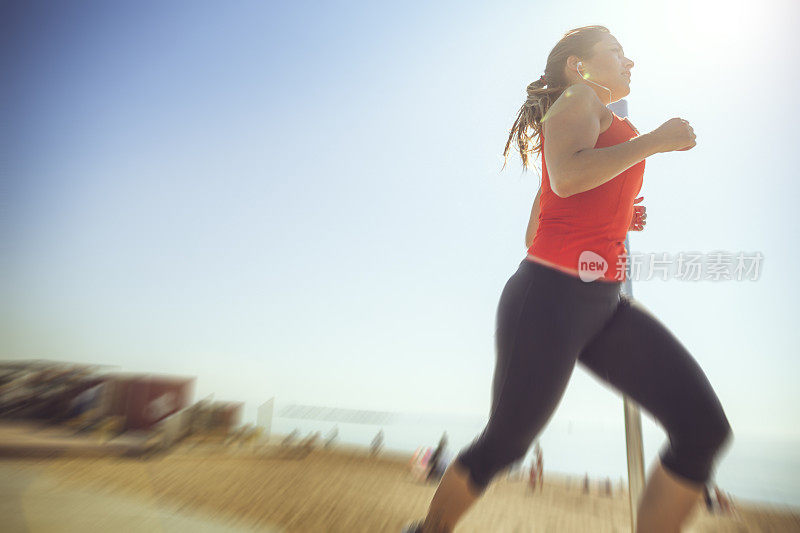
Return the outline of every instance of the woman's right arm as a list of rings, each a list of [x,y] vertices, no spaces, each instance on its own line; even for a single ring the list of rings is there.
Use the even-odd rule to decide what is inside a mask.
[[[560,197],[566,197],[595,188],[609,181],[635,164],[656,153],[694,147],[695,136],[688,123],[677,118],[671,119],[652,132],[631,139],[619,144],[603,148],[594,148],[600,133],[600,123],[605,107],[591,88],[582,84],[576,84],[565,90],[564,98],[559,98],[549,111],[546,121],[547,139],[545,146],[545,157],[553,191]]]

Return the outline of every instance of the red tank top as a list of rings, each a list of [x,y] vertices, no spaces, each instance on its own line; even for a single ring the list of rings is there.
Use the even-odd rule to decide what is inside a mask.
[[[542,142],[542,179],[538,225],[532,244],[528,250],[529,254],[580,272],[585,281],[600,279],[607,281],[625,281],[626,250],[623,243],[634,212],[634,200],[642,187],[645,159],[639,162],[598,187],[564,198],[557,196],[551,189],[544,154],[544,136]],[[600,134],[594,148],[601,148],[616,145],[639,135],[628,119],[622,119],[613,113],[612,122],[609,128]]]

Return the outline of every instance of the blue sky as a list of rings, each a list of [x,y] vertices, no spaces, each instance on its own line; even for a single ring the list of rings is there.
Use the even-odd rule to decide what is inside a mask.
[[[589,24],[606,24],[635,63],[628,102],[631,120],[643,134],[676,115],[691,121],[698,138],[695,150],[648,157],[643,189],[648,215],[646,230],[630,235],[633,252],[760,251],[764,257],[759,281],[722,282],[638,281],[633,294],[666,324],[697,358],[719,396],[735,431],[800,438],[796,267],[800,261],[793,204],[798,195],[796,133],[798,48],[793,27],[800,8],[790,1],[768,0],[757,4],[672,2],[661,7],[624,2],[416,3],[381,7],[373,3],[117,3],[6,3],[0,8],[3,126],[0,142],[0,257],[0,358],[43,358],[117,365],[126,370],[197,375],[199,395],[248,402],[248,418],[265,399],[352,408],[486,414],[494,361],[494,319],[500,291],[525,254],[524,231],[539,179],[534,171],[523,174],[517,156],[502,173],[502,149],[529,82],[541,76],[549,50],[568,29]],[[559,420],[623,422],[619,397],[578,367],[555,416]]]

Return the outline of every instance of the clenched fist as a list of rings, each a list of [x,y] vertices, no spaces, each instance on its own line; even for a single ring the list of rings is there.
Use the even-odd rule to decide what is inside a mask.
[[[656,139],[659,152],[682,151],[692,149],[696,144],[696,136],[689,122],[683,119],[675,117],[670,119],[649,134]]]

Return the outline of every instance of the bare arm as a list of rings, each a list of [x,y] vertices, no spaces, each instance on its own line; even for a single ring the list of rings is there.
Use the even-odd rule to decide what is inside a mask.
[[[619,144],[603,148],[593,148],[600,134],[601,122],[605,107],[591,88],[582,84],[577,84],[568,88],[563,95],[552,107],[546,120],[546,131],[545,156],[553,190],[559,197],[566,197],[598,187],[649,156],[662,151],[659,141],[652,133],[644,134]]]
[[[531,247],[538,225],[538,218],[540,210],[540,205],[541,187],[537,192],[532,208],[528,225],[526,230],[525,241],[526,250]]]

